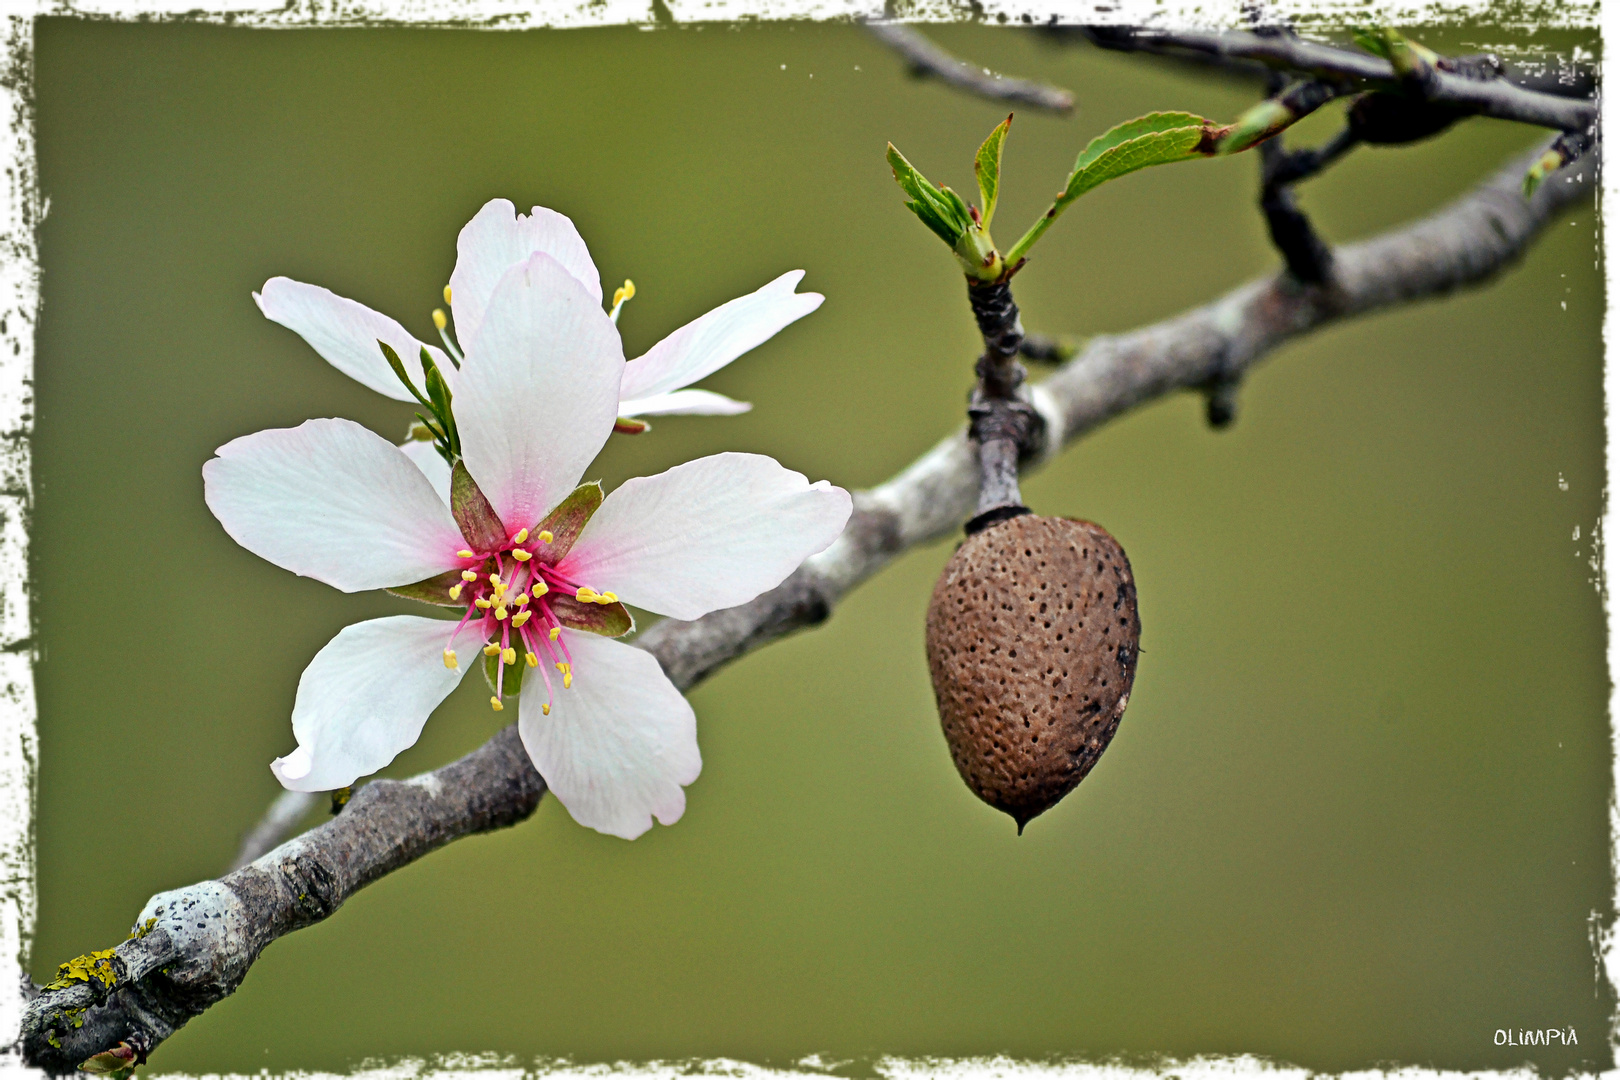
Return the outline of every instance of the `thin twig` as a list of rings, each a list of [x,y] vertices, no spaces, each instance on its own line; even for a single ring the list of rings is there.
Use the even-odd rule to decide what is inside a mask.
[[[363,886],[457,838],[514,824],[530,816],[545,790],[513,725],[464,759],[407,781],[376,780],[359,789],[342,814],[230,875],[153,897],[137,920],[137,935],[115,948],[110,988],[93,980],[43,992],[26,1007],[21,1042],[26,1061],[62,1076],[90,1057],[124,1043],[143,1054],[235,989],[263,948],[280,937],[323,920]],[[1470,193],[1425,220],[1336,251],[1334,277],[1325,287],[1303,287],[1286,274],[1267,275],[1197,309],[1125,335],[1098,337],[1029,395],[1045,422],[1036,463],[1113,417],[1179,389],[1202,387],[1219,371],[1239,374],[1286,341],[1351,316],[1435,296],[1488,279],[1518,258],[1535,234],[1563,207],[1590,196],[1595,159],[1551,176],[1528,200],[1520,195],[1524,174],[1537,152],[1515,160]],[[958,429],[888,483],[855,495],[856,510],[844,534],[775,589],[740,607],[712,613],[696,621],[656,623],[635,642],[655,656],[676,685],[686,690],[723,665],[765,643],[825,619],[837,600],[909,548],[953,533],[972,509],[979,491],[978,469],[966,432]]]
[[[1034,81],[1000,75],[955,57],[910,27],[902,24],[867,20],[863,23],[874,36],[904,57],[913,73],[920,76],[932,76],[956,87],[991,100],[1016,102],[1059,113],[1071,112],[1074,104],[1073,94],[1067,90]]]

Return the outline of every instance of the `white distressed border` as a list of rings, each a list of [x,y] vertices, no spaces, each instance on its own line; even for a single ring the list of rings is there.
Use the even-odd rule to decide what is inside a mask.
[[[31,520],[34,334],[40,299],[36,229],[47,208],[39,201],[33,110],[33,20],[40,15],[217,22],[266,27],[351,26],[378,23],[511,29],[652,24],[652,0],[215,0],[204,10],[184,0],[0,0],[6,55],[0,74],[0,105],[13,137],[0,145],[0,533],[0,981],[0,1038],[13,1039],[21,1026],[26,955],[36,915],[33,815],[38,751],[27,535]],[[1506,5],[1485,0],[1290,0],[1264,4],[1267,14],[1307,28],[1326,28],[1353,18],[1399,25],[1433,24],[1486,18],[1507,29],[1600,27],[1604,41],[1618,40],[1620,0],[1527,0]],[[965,1059],[879,1059],[873,1068],[888,1080],[1154,1080],[1172,1073],[1181,1080],[1310,1080],[1311,1071],[1241,1055],[1164,1062],[1156,1066],[1023,1062],[1001,1057]],[[354,1080],[429,1080],[474,1074],[481,1080],[622,1078],[656,1080],[703,1075],[768,1080],[825,1077],[841,1063],[808,1057],[795,1069],[773,1069],[725,1059],[586,1066],[559,1062],[526,1067],[510,1059],[461,1055],[428,1062],[414,1059],[355,1071]],[[1147,25],[1218,26],[1239,25],[1257,0],[983,0],[987,17],[1017,24],[1024,13],[1041,22],[1058,10],[1067,21]],[[880,0],[664,0],[675,21],[838,19],[882,15]],[[1620,367],[1614,363],[1615,300],[1620,274],[1605,261],[1608,308],[1604,319],[1607,477],[1620,474],[1620,440],[1615,439],[1615,403],[1620,400]],[[1620,579],[1620,550],[1602,542],[1598,583],[1608,618],[1611,752],[1620,746],[1620,638],[1607,582]],[[1340,1080],[1452,1080],[1466,1076],[1537,1080],[1531,1069],[1479,1073],[1401,1068],[1343,1073]],[[1620,986],[1620,932],[1593,915],[1594,956],[1612,986]],[[1611,869],[1617,880],[1616,910],[1620,910],[1620,752],[1611,760]],[[948,0],[916,0],[903,6],[911,18],[958,21],[964,8]],[[1599,223],[1620,203],[1620,179],[1604,168]],[[13,1048],[0,1048],[0,1077],[41,1075],[22,1066]],[[1605,111],[1601,124],[1605,143],[1620,146],[1620,121]],[[1615,527],[1607,482],[1600,541]],[[1611,1020],[1610,1043],[1620,1057],[1619,1015]],[[314,1080],[334,1074],[297,1072],[289,1075]]]

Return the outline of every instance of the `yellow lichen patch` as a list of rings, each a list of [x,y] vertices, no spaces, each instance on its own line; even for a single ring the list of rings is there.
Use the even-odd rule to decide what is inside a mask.
[[[150,934],[157,924],[157,919],[154,917],[148,919],[133,930],[125,940],[138,940]]]
[[[88,983],[94,980],[109,990],[118,982],[112,962],[115,950],[109,949],[83,955],[60,965],[56,977],[45,989],[57,990],[66,989],[79,982]]]

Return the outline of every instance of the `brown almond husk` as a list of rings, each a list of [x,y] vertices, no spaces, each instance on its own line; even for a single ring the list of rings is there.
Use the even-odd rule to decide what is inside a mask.
[[[969,537],[949,560],[933,591],[927,615],[927,654],[942,728],[960,776],[978,797],[1014,818],[1021,833],[1026,822],[1055,805],[1089,773],[1113,737],[1127,705],[1136,667],[1140,629],[1134,580],[1125,551],[1108,532],[1092,522],[1024,514],[992,525]]]

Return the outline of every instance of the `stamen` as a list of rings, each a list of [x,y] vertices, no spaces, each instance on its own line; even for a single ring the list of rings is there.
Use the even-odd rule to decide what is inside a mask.
[[[445,312],[441,309],[435,308],[432,313],[432,320],[437,330],[442,332],[446,329],[448,322]]]
[[[537,580],[532,591],[534,596],[538,597],[546,595],[550,590],[549,585],[543,580]]]
[[[532,652],[526,652],[526,660],[529,667],[538,667],[538,658],[536,654]]]
[[[505,582],[496,582],[493,587],[494,596],[499,599],[504,596],[507,586]]]
[[[493,656],[501,651],[501,647],[491,640],[483,649],[485,656]]]
[[[557,662],[556,668],[563,674],[564,688],[567,689],[571,688],[571,683],[572,675],[570,663]]]
[[[477,607],[483,610],[489,610],[493,605],[490,600],[483,598],[478,598],[473,602]]]
[[[550,703],[542,703],[541,707],[543,715],[549,716],[551,709]]]
[[[632,280],[626,279],[624,285],[615,291],[610,316],[611,320],[616,324],[622,307],[625,302],[634,297],[636,291]]]
[[[460,595],[463,588],[463,584],[459,583],[450,588],[447,593],[452,600],[459,600]]]
[[[452,304],[452,294],[450,285],[448,283],[443,290],[443,299],[446,304]]]
[[[550,640],[554,642],[558,640],[560,635],[560,627],[552,627],[549,632],[548,636]]]
[[[503,711],[504,706],[499,697],[492,696],[490,703],[493,711]]]
[[[502,655],[503,662],[508,665],[513,665],[516,661],[516,652],[515,648],[509,646],[503,650]]]
[[[587,586],[579,586],[575,599],[581,602],[594,602],[596,598],[596,594],[594,590]]]
[[[515,548],[511,553],[514,559],[520,562],[524,562],[529,560],[533,554],[521,548]]]
[[[550,545],[553,542],[554,538],[553,534],[548,530],[542,530],[538,535],[539,542]]]
[[[478,575],[475,571],[469,570],[465,570],[461,572],[462,581],[471,582],[477,580]]]
[[[526,528],[523,528],[513,539],[513,544],[523,544],[527,539],[530,531]]]
[[[526,593],[520,593],[514,598],[513,602],[515,606],[522,607],[528,604],[530,599]]]
[[[499,573],[492,573],[487,577],[492,586],[496,586],[501,584],[501,579]]]
[[[615,603],[619,600],[615,593],[609,591],[601,594],[597,602],[604,605]]]
[[[458,558],[473,558],[474,554],[471,550],[463,549],[456,553]]]
[[[512,626],[520,628],[530,619],[532,613],[528,611],[522,611],[512,618]],[[497,617],[501,617],[500,612]]]
[[[497,604],[494,610],[497,620],[505,620],[508,616],[508,609],[503,605]]]
[[[454,670],[458,669],[458,659],[454,651],[447,647],[443,652],[443,657],[444,663],[447,669]]]

